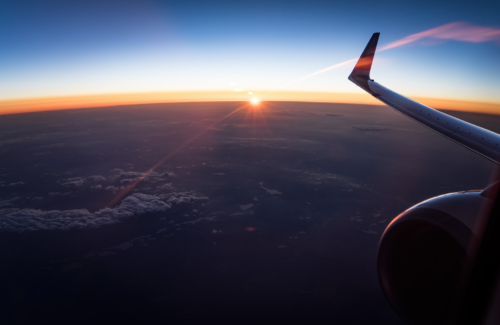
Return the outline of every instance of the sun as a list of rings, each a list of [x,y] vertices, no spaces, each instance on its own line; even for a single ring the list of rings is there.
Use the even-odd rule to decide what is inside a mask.
[[[250,100],[250,103],[254,106],[258,106],[260,104],[260,100],[258,98],[254,98]]]

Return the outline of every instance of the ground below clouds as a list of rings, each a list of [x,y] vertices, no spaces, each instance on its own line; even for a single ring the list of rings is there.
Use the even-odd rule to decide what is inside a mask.
[[[433,196],[454,191],[485,187],[492,165],[385,107],[302,103],[264,103],[259,110],[243,109],[214,125],[216,121],[238,108],[240,103],[199,103],[120,107],[9,115],[0,118],[0,255],[0,323],[58,323],[87,324],[93,322],[124,323],[206,323],[233,324],[278,323],[401,324],[380,291],[375,270],[376,249],[381,233],[394,216],[416,203]],[[457,113],[459,117],[498,132],[499,117]]]

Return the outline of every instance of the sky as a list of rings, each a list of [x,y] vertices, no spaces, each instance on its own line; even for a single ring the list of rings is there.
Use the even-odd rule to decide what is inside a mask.
[[[379,49],[387,49],[377,52],[371,76],[385,86],[406,96],[500,103],[500,59],[500,1],[243,1],[180,1],[126,0],[46,1],[0,0],[0,103],[25,99],[115,95],[115,99],[122,95],[156,93],[183,93],[182,100],[189,100],[191,94],[213,94],[212,98],[240,98],[290,93],[300,100],[301,95],[317,93],[365,95],[347,77],[373,32],[380,32]],[[321,73],[314,73],[336,65],[340,66]]]

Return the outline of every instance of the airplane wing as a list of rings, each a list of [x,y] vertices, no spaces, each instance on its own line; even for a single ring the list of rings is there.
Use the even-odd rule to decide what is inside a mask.
[[[370,79],[370,72],[380,33],[374,33],[353,70],[348,79],[373,96],[377,99],[390,106],[401,113],[414,120],[435,131],[445,137],[473,151],[495,163],[500,165],[500,135],[480,127],[451,116],[414,101],[395,92]]]

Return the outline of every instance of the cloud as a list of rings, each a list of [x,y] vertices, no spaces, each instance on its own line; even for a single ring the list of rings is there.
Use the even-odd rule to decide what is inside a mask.
[[[254,206],[251,202],[250,204],[244,205],[240,205],[240,209],[244,211],[249,209],[253,207]]]
[[[123,179],[119,182],[123,185],[126,185],[134,182],[137,179]]]
[[[108,224],[115,223],[112,221],[118,221],[122,219],[126,219],[131,217],[134,215],[134,211],[131,211],[120,206],[121,207],[115,208],[106,208],[98,211],[94,213],[94,217],[95,216],[100,220],[105,221],[104,224]],[[143,212],[146,213],[148,212]]]
[[[108,191],[117,192],[129,184],[132,184],[145,175],[143,181],[153,183],[165,182],[167,178],[174,176],[176,174],[169,172],[160,173],[154,172],[146,175],[145,173],[133,171],[125,171],[121,169],[114,169],[110,172],[113,174],[109,177],[105,177],[100,175],[94,175],[86,177],[74,177],[65,179],[58,181],[62,186],[73,188],[73,189],[82,188],[86,185],[93,189],[99,189],[103,188]],[[23,185],[23,182],[6,185],[0,185],[0,186]],[[98,182],[108,183],[108,185],[104,184],[98,184]]]
[[[0,185],[3,186],[19,186],[24,185],[24,182],[14,182],[16,183],[11,183],[7,185]]]
[[[338,175],[329,173],[311,172],[307,171],[303,173],[306,176],[308,183],[313,184],[317,184],[328,183],[336,179]],[[301,160],[299,164],[302,162]]]
[[[0,146],[6,145],[15,144],[23,142],[41,139],[46,138],[46,137],[51,134],[37,134],[39,135],[24,136],[17,138],[9,139],[2,141],[0,141]]]
[[[69,187],[75,187],[77,188],[83,186],[83,184],[85,180],[81,177],[76,177],[72,178],[69,178],[65,180],[61,183],[61,185]]]
[[[51,196],[64,196],[72,194],[72,192],[49,192],[48,194]]]
[[[96,182],[103,181],[107,180],[106,179],[104,176],[98,175],[91,175],[93,176],[89,176],[88,179],[89,179]]]
[[[167,199],[167,203],[177,204],[181,204],[190,203],[194,201],[198,201],[209,200],[209,198],[207,197],[201,197],[189,192],[183,192],[179,193],[173,193],[169,194],[169,198]]]
[[[106,179],[105,177],[98,175],[93,175],[86,178],[84,177],[76,177],[70,178],[60,181],[61,185],[69,187],[77,188],[81,188],[84,184],[86,182],[92,182],[105,181]],[[91,186],[91,188],[95,188],[95,186]]]
[[[19,232],[45,230],[90,229],[112,224],[140,215],[151,213],[164,212],[170,209],[170,204],[164,202],[155,196],[140,193],[136,193],[124,199],[120,206],[113,208],[106,208],[93,213],[85,209],[66,210],[62,211],[56,210],[46,211],[31,209],[0,209],[0,231]]]
[[[17,200],[20,198],[18,197],[13,197],[15,198],[4,200],[0,200],[0,207],[6,207],[14,205],[12,203],[12,202]]]
[[[154,183],[156,182],[163,181],[169,177],[175,176],[175,174],[170,172],[158,173],[153,171],[149,173],[132,171],[124,171],[120,169],[114,169],[111,171],[113,175],[111,178],[116,181],[119,180],[124,183],[129,183],[133,182],[142,177],[144,177],[143,181]]]
[[[178,227],[182,225],[193,225],[205,220],[210,221],[216,220],[214,219],[217,217],[213,216],[211,217],[206,217],[200,218],[193,220],[184,222],[177,224],[174,225],[177,227]]]
[[[155,196],[140,193],[136,193],[126,198],[125,198],[119,208],[126,209],[131,211],[135,214],[141,214],[157,212],[162,212],[168,210],[171,206],[165,202],[161,201]]]
[[[51,230],[56,229],[65,230],[73,228],[82,228],[94,226],[93,222],[98,220],[88,211],[83,209],[62,211],[55,210],[51,211],[45,211],[30,209],[24,209],[18,210],[14,209],[0,210],[0,230],[6,231],[19,232],[39,230]]]
[[[160,186],[157,186],[157,189],[162,190],[173,190],[175,189],[172,185],[171,183],[167,183]]]
[[[207,197],[199,196],[193,193],[187,192],[183,193],[175,193],[167,195],[163,195],[162,197],[140,193],[135,193],[125,198],[119,206],[114,208],[105,208],[93,213],[85,209],[63,210],[64,211],[56,210],[47,211],[32,209],[22,209],[12,208],[0,209],[0,231],[23,233],[21,232],[48,230],[92,229],[117,223],[130,218],[151,213],[165,212],[171,209],[171,204],[191,203],[195,201],[209,200]],[[201,220],[213,220],[207,217],[184,223],[195,223]],[[9,200],[0,202],[7,204],[18,198]]]
[[[261,188],[263,189],[268,193],[272,195],[278,195],[283,194],[279,191],[274,189],[269,189],[263,186],[263,184],[265,183],[261,182],[259,183]]]
[[[500,45],[500,29],[473,25],[465,22],[454,22],[407,36],[401,39],[383,46],[379,51],[382,51],[408,44],[426,38],[430,38],[446,40],[451,40],[475,43],[478,43],[492,41],[496,42]]]

